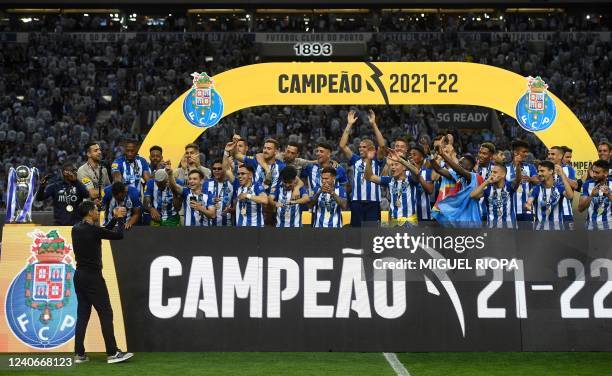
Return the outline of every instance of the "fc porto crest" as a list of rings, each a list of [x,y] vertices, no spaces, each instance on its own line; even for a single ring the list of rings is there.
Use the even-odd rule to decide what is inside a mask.
[[[27,261],[27,265],[13,280],[8,290],[5,301],[5,311],[7,322],[13,333],[21,342],[35,349],[51,349],[62,345],[72,339],[75,331],[77,304],[73,282],[74,270],[70,254],[71,248],[59,234],[56,229],[46,233],[37,230],[27,235],[32,236],[31,255]]]
[[[193,77],[193,85],[183,102],[183,111],[184,115],[191,124],[201,128],[207,128],[216,125],[221,119],[223,112],[223,102],[220,96],[213,86],[214,84],[213,80],[204,72],[200,73],[195,72],[190,75]]]
[[[528,92],[522,96],[518,102],[516,108],[516,117],[520,126],[526,130],[532,132],[542,131],[550,127],[553,123],[556,117],[557,111],[556,106],[553,99],[548,95],[547,91],[548,85],[538,76],[534,78],[530,76],[528,79]]]

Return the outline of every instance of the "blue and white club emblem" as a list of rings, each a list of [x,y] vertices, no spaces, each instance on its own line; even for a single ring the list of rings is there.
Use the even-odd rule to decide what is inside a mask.
[[[557,114],[556,106],[554,101],[547,92],[548,85],[538,76],[536,78],[528,77],[528,90],[519,100],[516,107],[516,117],[519,124],[523,129],[532,132],[542,131],[550,127],[553,123]]]
[[[204,72],[200,73],[195,72],[190,75],[193,77],[193,85],[183,102],[183,111],[184,115],[189,122],[196,127],[205,128],[211,127],[217,124],[221,119],[223,112],[223,102],[220,95],[213,87],[214,83],[212,79]]]

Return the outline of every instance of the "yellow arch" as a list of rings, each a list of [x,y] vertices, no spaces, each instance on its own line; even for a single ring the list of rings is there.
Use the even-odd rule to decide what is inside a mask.
[[[389,62],[375,63],[353,62],[329,62],[325,63],[267,63],[244,66],[221,73],[213,77],[215,90],[219,93],[224,103],[223,117],[245,108],[268,105],[380,105],[386,103],[390,105],[426,105],[445,104],[474,105],[492,108],[516,118],[515,109],[517,102],[527,89],[527,78],[503,69],[487,65],[459,62]],[[172,160],[175,167],[184,151],[184,145],[194,141],[205,129],[194,126],[185,118],[182,107],[187,91],[173,102],[161,115],[146,137],[141,147],[141,154],[147,153],[152,144],[163,146],[165,158]],[[584,170],[580,164],[598,159],[596,148],[584,127],[570,109],[550,92],[557,108],[556,120],[548,129],[535,133],[547,147],[555,145],[567,145],[573,149],[573,161],[578,170]],[[362,84],[359,92],[347,92],[332,93],[325,91],[314,93],[283,93],[279,91],[279,75],[314,75],[335,76],[338,81],[344,77],[352,78],[358,76]],[[436,85],[429,85],[427,92],[394,93],[390,91],[392,75],[427,75],[428,81],[436,81]],[[437,92],[438,85],[443,79],[437,80],[440,74],[457,74],[456,92]],[[377,85],[373,70],[379,70],[379,77],[383,90]]]

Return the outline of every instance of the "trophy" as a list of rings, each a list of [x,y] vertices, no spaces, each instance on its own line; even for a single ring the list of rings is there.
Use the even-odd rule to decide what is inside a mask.
[[[32,222],[31,215],[31,211],[38,178],[38,171],[35,167],[31,168],[24,166],[10,169],[8,176],[6,209],[5,222],[12,223],[27,223]]]

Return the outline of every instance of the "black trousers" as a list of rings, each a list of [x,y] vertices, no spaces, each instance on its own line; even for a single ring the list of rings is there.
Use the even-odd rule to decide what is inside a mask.
[[[90,318],[92,306],[96,309],[99,317],[107,355],[113,355],[118,351],[114,335],[113,322],[113,314],[109,296],[106,284],[101,272],[90,271],[77,269],[74,278],[75,289],[78,301],[77,318],[75,333],[75,354],[80,355],[85,355],[84,340],[88,323]]]
[[[351,215],[351,227],[362,227],[362,222],[371,223],[378,223],[380,220],[380,203],[375,201],[353,201],[350,203]]]

